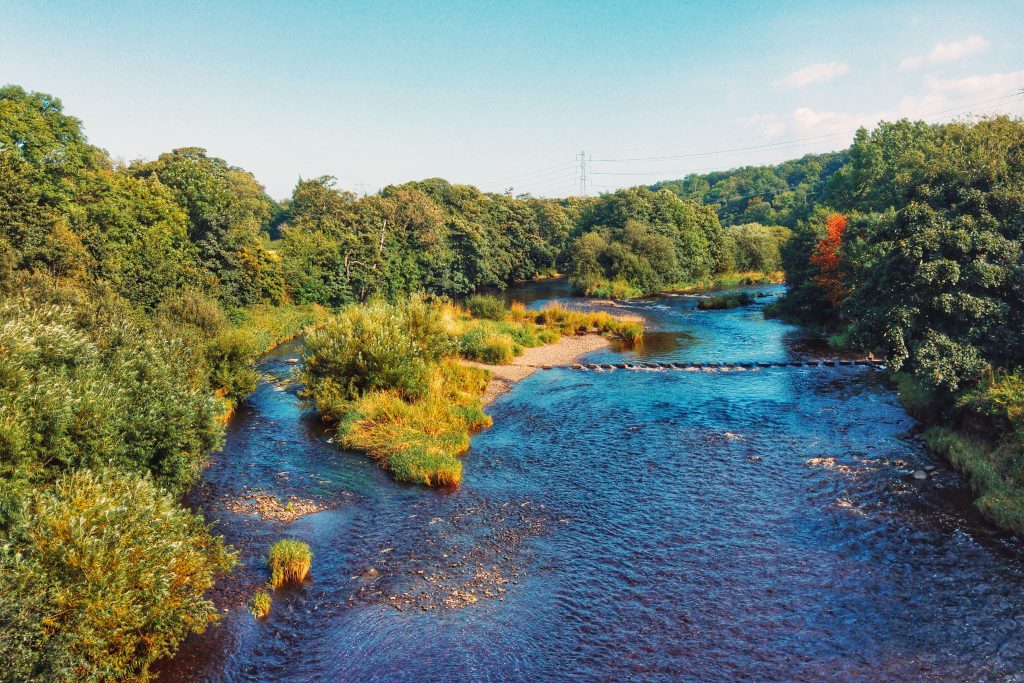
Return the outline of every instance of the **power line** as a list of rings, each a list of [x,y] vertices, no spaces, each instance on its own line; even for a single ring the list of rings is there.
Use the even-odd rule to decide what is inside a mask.
[[[684,154],[666,155],[643,157],[600,159],[596,161],[603,163],[624,163],[640,161],[653,161],[714,156],[720,154],[766,149],[808,142],[819,142],[830,138],[851,135],[851,129],[847,128],[842,131],[814,136],[758,145]],[[1015,91],[1014,93],[975,102],[970,104],[926,114],[923,118],[971,108],[978,105],[1012,99],[1020,96],[1020,91]],[[852,132],[856,132],[855,128]]]
[[[552,172],[570,167],[575,165],[576,161],[569,161],[550,167],[527,173],[520,174],[483,182],[481,184],[487,185],[494,184],[531,177],[539,175],[544,175],[548,172]]]
[[[705,171],[712,171],[720,169],[721,165],[702,168],[693,168],[685,170],[655,170],[633,171],[591,171],[591,175],[632,176],[670,176],[680,177],[694,173]],[[1016,97],[1021,97],[1020,93],[1013,94],[972,103],[964,106],[931,113],[920,118],[932,118],[954,111],[970,109],[980,104],[995,102],[1001,102]],[[831,137],[848,136],[857,131],[848,130],[841,133],[836,133],[825,136],[817,136],[805,139],[780,142],[775,149],[784,149],[802,146],[809,143],[805,141],[819,141]],[[983,114],[993,112],[1002,108],[1003,104],[998,105],[974,112],[964,112],[969,113]],[[681,156],[674,156],[658,157],[654,159],[681,158]],[[702,154],[696,156],[706,156]]]

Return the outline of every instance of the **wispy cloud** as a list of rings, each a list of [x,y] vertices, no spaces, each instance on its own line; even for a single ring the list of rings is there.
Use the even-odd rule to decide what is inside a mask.
[[[781,89],[800,89],[812,84],[830,81],[841,76],[849,71],[849,64],[841,62],[829,62],[809,65],[793,72],[784,78],[775,82],[775,86]]]
[[[881,110],[854,112],[820,111],[803,106],[781,114],[760,113],[739,120],[744,126],[767,138],[812,139],[824,149],[841,146],[859,126],[872,127],[882,120],[894,121],[901,118],[918,119],[934,122],[975,114],[1013,113],[1020,104],[1020,99],[1014,96],[1024,85],[1024,69],[1012,72],[997,73],[949,79],[925,76],[920,94],[903,96],[893,107]]]
[[[899,65],[901,70],[911,70],[930,65],[955,61],[967,56],[980,53],[988,47],[989,43],[984,37],[975,35],[960,41],[949,43],[938,43],[926,54],[906,57]]]

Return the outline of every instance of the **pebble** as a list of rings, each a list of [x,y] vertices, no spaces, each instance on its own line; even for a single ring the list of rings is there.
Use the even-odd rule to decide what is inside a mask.
[[[913,478],[916,480],[922,480],[927,479],[928,475],[924,470],[916,470],[913,474]]]

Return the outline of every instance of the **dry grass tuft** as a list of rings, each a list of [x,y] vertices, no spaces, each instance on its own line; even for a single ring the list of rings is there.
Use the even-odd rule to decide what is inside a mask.
[[[288,584],[300,584],[305,580],[309,573],[313,556],[309,546],[304,542],[294,539],[282,539],[272,546],[268,556],[267,563],[271,571],[270,586],[275,589]]]

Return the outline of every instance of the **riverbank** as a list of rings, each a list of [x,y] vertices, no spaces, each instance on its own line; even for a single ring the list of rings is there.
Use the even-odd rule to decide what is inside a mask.
[[[557,365],[571,363],[583,355],[610,346],[611,342],[608,338],[599,334],[578,335],[564,336],[554,343],[538,347],[524,349],[523,353],[509,364],[495,365],[488,365],[474,361],[463,360],[459,362],[465,365],[485,369],[490,372],[490,379],[482,397],[483,406],[487,406],[499,397],[511,390],[514,384],[529,376],[546,365]]]

